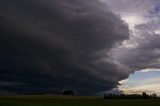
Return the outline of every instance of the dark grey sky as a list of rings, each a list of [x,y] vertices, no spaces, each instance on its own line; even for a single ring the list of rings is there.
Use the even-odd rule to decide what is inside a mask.
[[[123,41],[129,39],[129,29],[126,23],[120,19],[121,18],[111,12],[106,5],[97,0],[52,0],[0,0],[0,92],[10,92],[20,94],[34,92],[54,92],[61,91],[64,89],[72,89],[83,94],[94,94],[111,89],[117,86],[119,80],[126,79],[132,71],[129,67],[113,59],[111,55],[113,49],[122,44]]]

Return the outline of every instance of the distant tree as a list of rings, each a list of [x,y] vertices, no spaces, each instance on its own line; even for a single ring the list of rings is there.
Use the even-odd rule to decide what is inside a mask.
[[[150,96],[153,98],[157,98],[158,97],[156,93],[154,93]]]
[[[108,99],[106,98],[108,97],[105,93],[104,98],[104,99]]]
[[[74,92],[71,90],[67,90],[63,91],[62,95],[74,95]]]
[[[149,96],[146,92],[142,92],[142,98],[145,99],[149,98]]]

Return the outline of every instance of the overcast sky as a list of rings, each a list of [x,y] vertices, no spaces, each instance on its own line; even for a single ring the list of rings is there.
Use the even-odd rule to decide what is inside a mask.
[[[80,94],[89,95],[113,89],[119,85],[119,81],[126,79],[133,73],[138,70],[146,69],[150,68],[155,69],[159,69],[159,57],[160,53],[159,44],[160,35],[159,24],[160,24],[159,17],[160,9],[158,0],[80,0],[35,0],[0,0],[0,69],[0,94],[13,93],[13,94],[36,93],[46,93],[50,92],[54,93],[61,92],[66,89],[71,89]]]

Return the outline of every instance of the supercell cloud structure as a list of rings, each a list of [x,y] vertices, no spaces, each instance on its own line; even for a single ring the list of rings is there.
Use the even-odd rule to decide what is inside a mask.
[[[124,40],[128,40],[130,36],[129,33],[129,29],[126,23],[118,16],[112,13],[105,4],[97,0],[26,0],[0,0],[0,91],[3,93],[7,93],[12,92],[16,94],[50,92],[58,92],[67,89],[72,89],[81,94],[95,94],[99,92],[109,90],[116,87],[118,85],[118,81],[127,78],[132,71],[129,67],[115,60],[112,56],[112,50],[118,46],[120,46]]]

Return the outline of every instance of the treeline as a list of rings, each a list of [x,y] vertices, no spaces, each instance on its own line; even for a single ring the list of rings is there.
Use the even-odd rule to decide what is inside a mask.
[[[158,97],[156,93],[152,94],[148,94],[144,92],[141,94],[121,94],[117,95],[113,94],[106,94],[104,95],[104,99],[160,99],[159,95]]]

